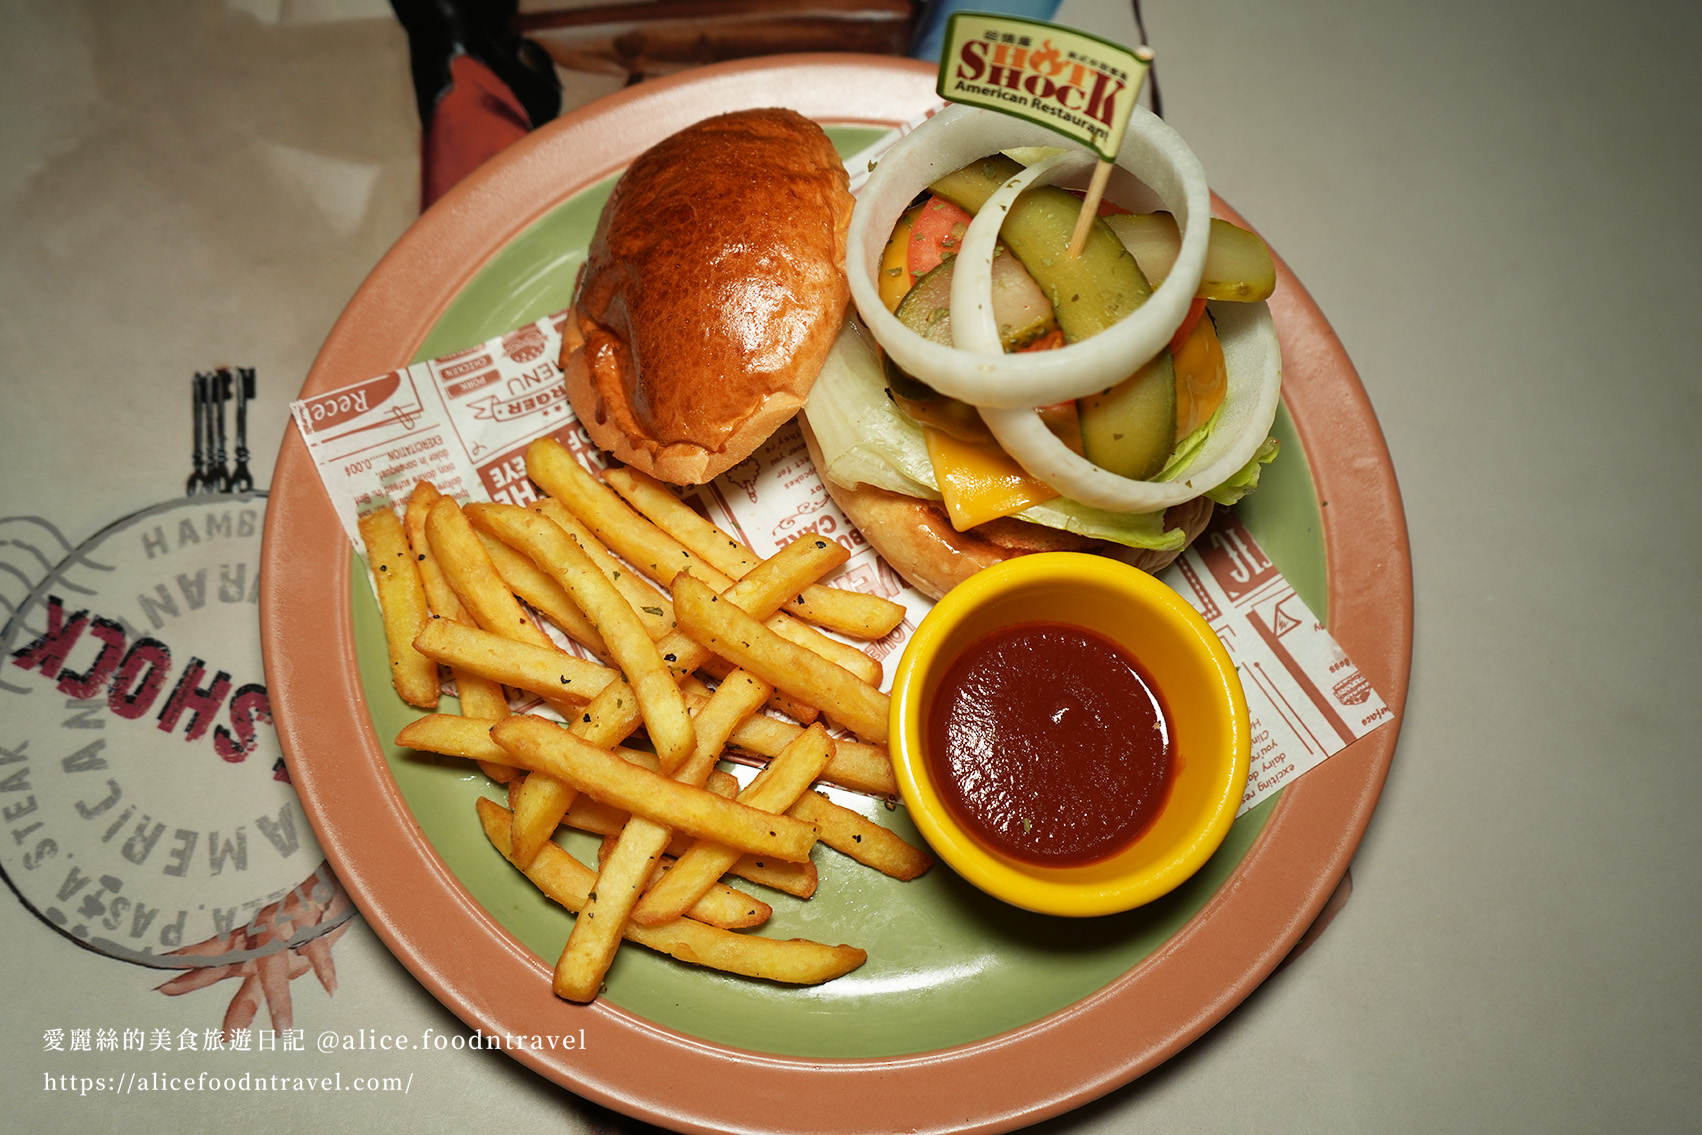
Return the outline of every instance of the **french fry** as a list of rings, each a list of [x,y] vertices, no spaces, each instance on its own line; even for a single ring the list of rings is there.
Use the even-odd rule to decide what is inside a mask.
[[[633,816],[617,838],[598,872],[595,888],[589,893],[554,969],[553,987],[557,996],[580,1003],[595,1000],[619,944],[631,910],[659,859],[659,845],[665,846],[670,836],[669,829],[645,817]]]
[[[727,873],[803,899],[811,898],[818,887],[818,870],[813,862],[798,863],[762,858],[744,853]]]
[[[671,587],[675,577],[683,571],[723,590],[733,582],[634,511],[610,488],[585,469],[568,450],[553,438],[541,437],[530,444],[526,453],[527,470],[532,480],[581,520],[609,550],[664,587]]]
[[[882,665],[867,654],[855,647],[831,638],[809,625],[781,612],[764,621],[765,625],[781,637],[838,665],[870,684],[879,685],[883,676]]]
[[[562,821],[563,825],[581,831],[605,837],[619,836],[630,818],[630,813],[580,793],[574,799]],[[676,836],[670,843],[670,851],[683,851],[689,844],[688,838]],[[721,795],[729,795],[724,792],[717,792]]]
[[[523,767],[512,764],[514,758],[491,739],[490,731],[502,718],[473,718],[462,715],[437,713],[424,715],[408,723],[397,735],[395,742],[398,746],[480,761],[509,762],[510,769]],[[623,760],[652,772],[660,771],[660,763],[655,754],[642,750],[616,746],[608,750]],[[731,798],[738,794],[737,780],[728,774],[716,769],[714,789],[718,794]],[[602,827],[585,827],[595,834],[608,834]],[[624,822],[625,813],[609,812],[619,816]],[[584,798],[575,800],[576,807]]]
[[[747,929],[764,923],[772,914],[772,906],[747,893],[719,882],[706,891],[684,916],[694,920],[725,929]],[[672,867],[675,857],[660,854],[652,865],[649,880],[641,886],[649,888]],[[618,844],[618,834],[604,838],[599,851],[599,879]]]
[[[616,467],[605,471],[604,479],[626,502],[664,533],[732,579],[740,578],[760,561],[748,547],[703,517],[682,501],[662,482],[640,470],[628,467]]]
[[[760,561],[750,548],[688,506],[659,481],[635,468],[611,469],[604,478],[624,499],[665,533],[732,579],[740,579]],[[879,639],[901,624],[906,610],[898,603],[873,595],[817,584],[804,589],[787,611],[801,619],[854,638]]]
[[[426,518],[431,507],[442,495],[431,482],[422,480],[416,483],[411,492],[403,514],[404,529],[418,565],[422,584],[432,611],[440,616],[469,620],[431,551],[425,529]]]
[[[542,845],[548,841],[577,794],[573,787],[548,774],[534,771],[525,777],[514,811],[514,854],[517,862],[528,863]],[[614,747],[638,727],[642,718],[628,684],[612,682],[570,721],[570,731],[594,745],[605,748]]]
[[[746,976],[792,984],[818,984],[853,971],[866,960],[866,952],[851,946],[830,946],[801,939],[781,940],[727,931],[683,919],[662,927],[644,927],[629,923],[622,932],[630,940],[683,961]],[[581,910],[595,882],[595,875],[565,851],[551,843],[524,871],[546,896],[573,912]],[[477,803],[480,820],[489,841],[506,857],[511,851],[511,816],[499,805],[482,797]]]
[[[773,909],[770,904],[746,892],[718,881],[687,913],[688,918],[725,929],[746,929],[763,924],[772,915]],[[673,857],[664,857],[658,860],[656,874],[662,874],[671,868]]]
[[[617,836],[630,818],[630,813],[603,803],[583,794],[577,794],[563,817],[562,824],[577,830],[600,836]]]
[[[527,452],[528,471],[542,488],[589,527],[596,537],[635,568],[663,586],[671,588],[680,575],[701,580],[718,593],[725,593],[736,581],[690,551],[628,505],[618,494],[586,470],[559,442],[545,436],[532,443]],[[775,611],[763,617],[778,629],[783,624],[790,638],[870,681],[879,681],[880,666],[856,648],[823,635],[815,629],[796,622],[785,612]]]
[[[534,609],[549,619],[572,639],[599,657],[609,658],[609,652],[595,626],[576,605],[563,587],[522,553],[504,543],[496,537],[479,530],[475,523],[475,532],[505,586]],[[464,511],[471,523],[475,516],[470,507]]]
[[[725,873],[801,898],[811,898],[818,886],[818,872],[813,862],[795,863],[782,860],[762,858],[744,854]],[[626,824],[630,814],[579,794],[563,818],[563,823],[577,830],[603,836],[618,835]],[[692,842],[691,837],[674,832],[666,853],[676,858],[688,850]],[[719,795],[736,795],[737,784],[734,780],[731,792],[712,782],[708,787]]]
[[[791,542],[726,592],[726,597],[755,617],[768,618],[790,597],[781,594],[795,587],[807,586],[806,579],[816,579],[844,561],[848,554],[835,542],[817,538],[801,538]],[[692,670],[702,668],[722,678],[734,669],[734,664],[712,656],[683,632],[675,632],[667,641],[666,651],[689,663]],[[807,725],[814,721],[817,711],[778,691],[770,699],[770,706]]]
[[[676,863],[673,869],[643,896],[630,915],[636,921],[653,927],[684,915],[740,857],[740,851],[715,842],[699,839]],[[822,726],[812,726],[774,760],[738,798],[739,802],[766,812],[783,813],[804,794],[826,764],[834,744]]]
[[[743,671],[734,671],[725,678],[713,694],[694,711],[694,721],[698,734],[698,743],[693,756],[676,771],[675,777],[684,783],[701,784],[713,773],[715,764],[729,737],[741,723],[757,712],[773,689],[771,685]]]
[[[524,773],[520,770],[498,763],[481,761],[476,763],[481,770],[490,780],[503,785],[515,784],[524,778]]]
[[[576,789],[546,772],[528,771],[520,784],[520,788],[513,800],[514,822],[514,858],[517,863],[529,863],[538,850],[547,843],[578,796]]]
[[[425,528],[430,508],[442,495],[431,482],[423,480],[415,484],[403,515],[404,527],[417,564],[430,608],[438,616],[471,625],[473,621],[460,602],[431,552]],[[501,684],[478,675],[451,668],[461,712],[474,717],[499,717],[508,715],[507,696]],[[488,777],[500,783],[508,783],[521,774],[503,765],[481,763],[481,767]]]
[[[674,629],[671,600],[639,573],[621,563],[560,501],[545,496],[532,504],[531,509],[548,518],[566,531],[636,610],[654,639],[659,639]]]
[[[676,682],[634,609],[570,536],[546,517],[514,505],[485,504],[469,506],[468,513],[478,517],[479,524],[528,556],[564,588],[597,629],[634,692],[647,732],[666,768],[674,768],[694,750],[694,726]]]
[[[650,816],[631,815],[599,871],[597,887],[569,937],[555,970],[554,987],[559,996],[585,1002],[595,998],[617,949],[624,926],[673,836],[672,827]],[[689,758],[671,767],[664,761],[663,770],[672,771],[677,785],[694,788],[705,784],[729,733],[745,717],[758,708],[772,691],[767,684],[741,673],[723,684],[694,720],[694,749]],[[680,907],[682,913],[693,905],[687,902]]]
[[[707,648],[801,700],[820,708],[825,714],[867,740],[885,745],[888,733],[889,698],[877,688],[811,652],[785,640],[695,579],[681,578],[674,588],[675,610],[682,629]]]
[[[841,738],[836,740],[833,755],[821,779],[845,788],[879,797],[894,797],[899,793],[889,754],[884,747]],[[753,715],[740,724],[729,739],[730,746],[764,757],[774,757],[802,731],[802,727],[764,715]]]
[[[770,614],[803,587],[845,561],[847,554],[839,544],[819,538],[794,540],[730,590],[728,598],[755,613]],[[514,809],[514,853],[516,861],[524,865],[550,837],[574,800],[574,789],[550,776],[534,773],[527,776]],[[572,731],[601,746],[615,745],[637,728],[640,718],[636,705],[623,686],[612,686],[599,695],[571,725]],[[663,659],[677,675],[688,675],[707,663],[711,654],[685,634],[675,630],[657,645]]]
[[[431,552],[425,528],[429,508],[442,496],[430,482],[422,481],[415,484],[404,513],[404,526],[417,563],[429,606],[434,614],[473,626],[473,619],[465,610]],[[456,671],[451,667],[462,712],[471,716],[490,717],[505,716],[508,711],[506,697],[499,683]]]
[[[492,738],[523,767],[539,769],[591,796],[668,827],[722,842],[751,853],[796,862],[806,861],[817,837],[813,826],[789,817],[772,815],[637,767],[543,719],[528,715],[506,718],[491,729]]]
[[[545,647],[509,639],[497,634],[446,619],[431,619],[414,639],[416,649],[435,661],[548,699],[576,705],[592,700],[620,676],[616,670],[575,656],[552,645]]]
[[[926,872],[934,861],[926,851],[916,847],[886,827],[832,801],[819,792],[804,792],[787,811],[789,815],[816,823],[820,831],[821,842],[848,856],[893,878],[908,881]]]
[[[726,873],[801,898],[810,898],[818,887],[818,872],[813,862],[799,863],[754,857],[747,854],[740,857]],[[583,795],[577,795],[562,819],[564,824],[575,829],[602,836],[618,835],[626,825],[630,814]],[[729,774],[717,769],[711,775],[706,787],[720,795],[730,797],[737,795],[739,788],[737,781]],[[666,853],[676,858],[691,846],[691,837],[674,832]],[[429,751],[443,751],[428,745],[414,745]]]
[[[503,636],[554,648],[554,644],[523,610],[513,594],[502,581],[488,554],[457,503],[452,498],[442,497],[431,506],[426,518],[426,532],[431,551],[459,599],[478,626]]]
[[[395,743],[402,747],[460,757],[481,762],[509,763],[511,759],[503,749],[490,739],[489,730],[500,718],[477,718],[461,715],[437,713],[419,717],[405,725],[395,738]]]
[[[843,562],[846,556],[845,550],[834,542],[817,539],[802,539],[791,542],[729,591],[725,599],[753,615],[765,616],[781,605],[803,585]],[[713,654],[695,640],[677,629],[656,645],[663,658],[673,672],[682,677],[706,666]]]
[[[400,519],[388,506],[361,517],[358,524],[373,577],[385,629],[392,680],[397,693],[408,703],[424,708],[435,708],[440,697],[440,682],[437,664],[416,651],[411,643],[420,626],[429,621],[430,613],[423,585]]]
[[[790,717],[806,726],[815,722],[820,715],[818,710],[802,703],[786,694],[777,691],[771,694],[767,704],[770,709]],[[738,671],[734,664],[716,656],[710,656],[701,667],[701,672],[722,680],[728,675]],[[685,684],[682,676],[682,693]]]
[[[398,746],[475,760],[482,765],[513,759],[490,739],[489,731],[497,719],[475,719],[453,714],[428,714],[406,725],[394,740]],[[811,897],[818,887],[818,871],[812,862],[799,863],[742,855],[726,873],[804,899]],[[584,795],[576,795],[561,821],[574,829],[605,837],[620,835],[631,814]],[[711,772],[705,787],[722,797],[734,798],[740,790],[734,776],[717,768]],[[619,747],[612,751],[624,759],[654,770],[660,767],[653,754]],[[665,852],[675,859],[691,847],[692,837],[674,832]],[[508,781],[509,807],[511,811],[521,790],[519,780]],[[497,766],[511,774],[519,770]]]

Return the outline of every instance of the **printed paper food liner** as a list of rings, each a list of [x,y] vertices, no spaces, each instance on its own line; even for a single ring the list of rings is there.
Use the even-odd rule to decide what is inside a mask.
[[[553,315],[444,358],[431,360],[291,404],[295,419],[350,540],[359,549],[357,517],[376,508],[402,507],[415,482],[425,478],[461,502],[486,499],[525,506],[538,495],[525,473],[524,450],[537,436],[554,435],[592,470],[607,464],[573,417],[558,359],[564,314]],[[1392,716],[1379,696],[1232,514],[1224,514],[1161,578],[1200,611],[1225,644],[1241,675],[1251,718],[1253,754],[1242,812]],[[810,461],[799,430],[789,423],[746,460],[709,484],[681,491],[687,503],[766,557],[790,540],[806,533],[836,539],[852,554],[831,582],[839,586],[881,595],[905,605],[907,619],[884,639],[863,645],[891,673],[904,644],[932,603],[885,564],[833,503]]]

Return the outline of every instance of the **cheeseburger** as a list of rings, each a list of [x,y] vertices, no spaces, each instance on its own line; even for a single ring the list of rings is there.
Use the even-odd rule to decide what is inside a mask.
[[[979,109],[947,107],[883,154],[852,212],[842,166],[819,127],[786,111],[729,114],[688,129],[643,155],[620,181],[595,234],[564,353],[570,399],[593,440],[619,458],[676,484],[703,482],[739,462],[800,407],[803,435],[829,493],[880,554],[916,587],[935,598],[980,568],[1031,551],[1092,548],[1156,572],[1205,528],[1215,503],[1231,503],[1253,486],[1276,444],[1268,437],[1280,393],[1280,359],[1264,298],[1275,282],[1271,258],[1256,236],[1214,219],[1199,162],[1168,126],[1136,107],[1101,212],[1078,255],[1067,251],[1081,201],[1066,186],[1085,181],[1093,155],[1052,148],[1059,138],[1045,129]]]

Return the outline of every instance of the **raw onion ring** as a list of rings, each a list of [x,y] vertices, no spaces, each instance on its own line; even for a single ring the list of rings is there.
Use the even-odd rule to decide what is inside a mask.
[[[918,127],[884,154],[854,208],[848,239],[847,270],[853,299],[865,323],[899,367],[943,393],[975,405],[1001,408],[1034,407],[1094,393],[1122,380],[1164,347],[1184,316],[1201,280],[1209,236],[1210,198],[1204,172],[1197,158],[1172,128],[1138,105],[1132,111],[1117,162],[1153,191],[1176,218],[1183,238],[1176,262],[1165,281],[1140,308],[1104,332],[1055,350],[1015,354],[982,354],[930,342],[898,321],[878,296],[878,275],[882,254],[896,222],[918,192],[941,177],[989,154],[1018,146],[1057,146],[1061,136],[1041,126],[975,107],[950,106]],[[1091,161],[1087,150],[1074,151]]]
[[[1070,450],[1041,420],[1033,409],[980,408],[980,415],[1005,451],[1033,475],[1065,496],[1094,507],[1119,512],[1148,512],[1184,503],[1219,485],[1245,467],[1268,436],[1280,398],[1281,355],[1267,304],[1228,302],[1211,306],[1224,354],[1229,385],[1218,419],[1200,451],[1173,481],[1137,481],[1112,473]]]

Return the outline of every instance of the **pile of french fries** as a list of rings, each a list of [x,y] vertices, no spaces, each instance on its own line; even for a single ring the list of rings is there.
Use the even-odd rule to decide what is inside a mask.
[[[559,443],[545,437],[527,448],[528,474],[545,495],[533,507],[488,503],[461,505],[422,481],[401,515],[382,508],[360,525],[383,614],[394,687],[411,705],[436,710],[445,669],[454,679],[460,714],[430,713],[411,722],[395,740],[405,747],[471,759],[507,791],[508,808],[481,797],[477,816],[490,842],[550,898],[576,914],[553,978],[557,995],[581,1003],[596,998],[623,937],[693,964],[779,982],[813,985],[849,973],[867,958],[860,948],[742,933],[769,918],[771,905],[723,880],[750,881],[807,900],[818,886],[812,853],[818,842],[900,880],[926,872],[932,859],[885,827],[811,789],[818,781],[889,799],[897,791],[885,746],[888,702],[878,662],[843,638],[877,639],[899,625],[904,609],[884,599],[818,583],[848,556],[835,541],[805,535],[765,560],[685,505],[665,486],[630,468],[593,476]],[[597,867],[582,864],[552,839],[562,824],[603,837]],[[718,764],[731,749],[767,763],[746,788]],[[556,716],[511,713],[509,689],[539,698]],[[598,660],[591,661],[556,645],[541,617]],[[622,745],[642,729],[649,751]],[[821,718],[856,737],[830,734]]]

